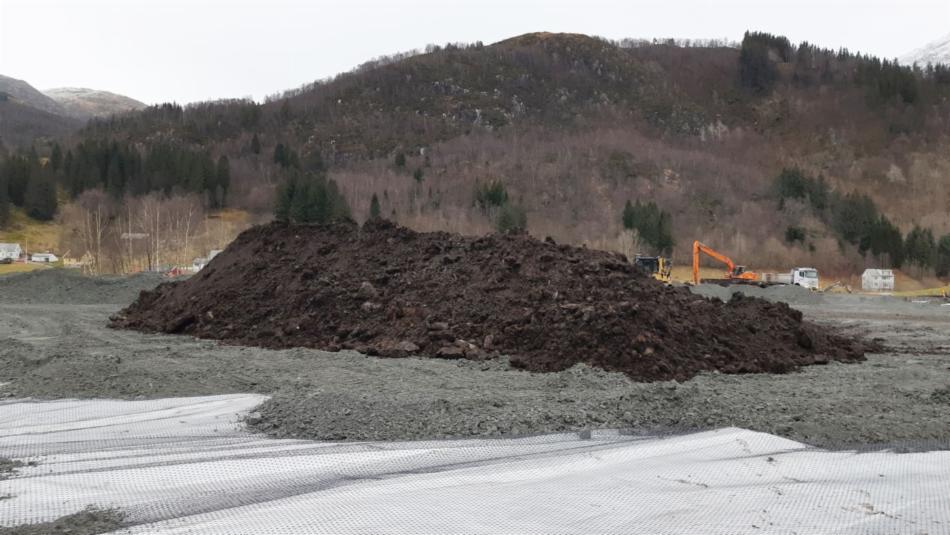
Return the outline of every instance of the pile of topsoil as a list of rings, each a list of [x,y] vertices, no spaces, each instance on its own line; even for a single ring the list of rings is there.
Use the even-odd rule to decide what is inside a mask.
[[[234,343],[275,348],[303,346],[335,351],[346,348],[384,357],[416,356],[479,359],[501,354],[510,356],[512,365],[532,371],[559,371],[581,362],[644,380],[687,379],[706,369],[728,373],[785,372],[807,364],[863,360],[864,344],[830,333],[826,328],[802,321],[802,314],[786,305],[737,295],[727,303],[694,295],[686,288],[663,285],[642,273],[618,254],[560,245],[522,235],[467,237],[442,233],[419,233],[381,221],[359,226],[349,222],[317,227],[276,223],[248,229],[196,276],[143,292],[136,302],[113,318],[112,326],[152,332],[182,333]]]

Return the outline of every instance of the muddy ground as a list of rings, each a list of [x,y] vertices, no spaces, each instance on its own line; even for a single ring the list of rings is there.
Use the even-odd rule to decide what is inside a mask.
[[[250,426],[274,436],[340,440],[384,440],[499,435],[518,435],[597,428],[626,428],[635,432],[678,431],[735,426],[771,433],[823,447],[878,447],[890,445],[932,449],[950,446],[950,307],[933,300],[923,303],[847,295],[826,296],[786,290],[772,290],[816,322],[840,328],[844,333],[882,339],[887,351],[857,363],[810,366],[795,373],[734,375],[704,373],[686,382],[637,383],[622,375],[580,365],[558,373],[532,373],[511,368],[504,359],[485,361],[418,359],[382,359],[348,351],[332,353],[309,349],[272,350],[231,346],[194,338],[108,329],[108,318],[126,303],[92,305],[70,303],[92,301],[88,296],[46,294],[29,304],[0,304],[0,384],[0,396],[52,398],[80,397],[141,398],[247,392],[265,393],[274,396],[249,418]],[[0,292],[17,281],[0,279]],[[715,288],[700,288],[700,292],[722,292]]]

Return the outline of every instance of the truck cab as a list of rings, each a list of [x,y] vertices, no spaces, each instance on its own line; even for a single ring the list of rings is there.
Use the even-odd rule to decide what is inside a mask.
[[[796,285],[814,290],[819,289],[819,279],[818,272],[815,268],[807,267],[797,267],[792,270],[791,274],[792,278],[791,283]]]

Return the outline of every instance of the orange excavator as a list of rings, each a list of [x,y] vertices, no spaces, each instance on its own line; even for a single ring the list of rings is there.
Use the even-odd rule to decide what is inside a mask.
[[[727,256],[718,252],[702,243],[698,241],[694,241],[692,253],[692,264],[693,284],[700,284],[700,272],[699,268],[700,258],[700,253],[704,253],[712,258],[721,262],[726,265],[728,269],[725,274],[725,278],[720,280],[710,280],[707,282],[722,283],[738,283],[751,284],[756,282],[758,278],[757,273],[746,270],[745,266],[737,265]]]

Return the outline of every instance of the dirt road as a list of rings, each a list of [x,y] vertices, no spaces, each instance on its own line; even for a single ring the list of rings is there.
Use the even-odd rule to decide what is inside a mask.
[[[797,305],[809,318],[861,335],[881,338],[889,350],[862,363],[813,366],[794,373],[742,375],[703,374],[687,382],[636,383],[623,376],[580,365],[560,373],[532,373],[510,369],[504,360],[483,362],[418,359],[381,359],[347,351],[332,353],[306,349],[278,350],[226,346],[187,337],[143,334],[106,328],[107,319],[123,304],[96,305],[45,303],[0,305],[0,384],[0,397],[78,398],[103,397],[128,399],[247,392],[273,395],[250,419],[251,426],[274,436],[325,439],[396,439],[529,434],[589,428],[627,428],[635,432],[676,431],[736,426],[775,434],[826,447],[905,445],[909,447],[946,447],[950,441],[950,308],[936,302],[912,303],[848,296],[789,295],[781,297],[805,302]],[[89,302],[90,296],[69,294],[58,300]],[[42,300],[57,300],[49,291]]]

